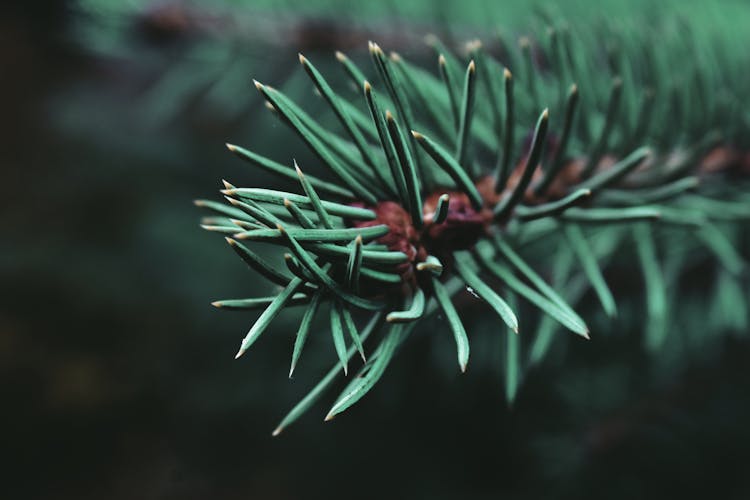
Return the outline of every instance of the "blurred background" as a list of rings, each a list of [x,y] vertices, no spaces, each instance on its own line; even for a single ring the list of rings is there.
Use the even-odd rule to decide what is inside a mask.
[[[602,324],[607,339],[559,347],[543,365],[528,373],[513,409],[506,407],[499,370],[492,365],[503,343],[484,321],[470,320],[476,365],[461,377],[453,365],[452,339],[436,319],[406,345],[380,383],[360,404],[330,424],[321,422],[336,391],[277,439],[270,435],[281,416],[309,390],[336,358],[327,335],[312,338],[293,381],[286,378],[297,317],[284,315],[241,362],[231,359],[256,313],[223,313],[208,304],[218,298],[264,295],[263,284],[228,251],[222,239],[200,230],[193,198],[218,196],[222,177],[243,185],[274,185],[275,181],[241,163],[225,150],[225,141],[241,144],[283,162],[302,145],[267,113],[249,79],[256,78],[316,104],[295,56],[301,50],[325,73],[344,77],[332,54],[339,49],[364,62],[367,39],[434,68],[424,37],[434,33],[452,47],[474,38],[487,39],[502,33],[514,39],[544,25],[536,8],[526,1],[386,1],[380,2],[236,0],[231,2],[46,0],[35,2],[4,1],[0,9],[0,216],[4,233],[0,240],[0,372],[3,469],[1,498],[419,498],[750,498],[750,400],[747,393],[750,347],[741,332],[706,332],[713,340],[692,353],[658,360],[642,351],[638,308],[621,308],[634,319]],[[584,24],[683,15],[697,26],[732,38],[750,19],[750,6],[744,0],[727,0],[699,9],[701,2],[577,1],[540,4]],[[640,301],[641,285],[628,283],[624,274],[620,289]],[[706,286],[697,275],[694,286],[705,293]]]

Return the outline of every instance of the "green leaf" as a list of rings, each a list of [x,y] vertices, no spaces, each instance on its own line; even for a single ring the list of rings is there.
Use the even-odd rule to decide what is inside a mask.
[[[340,315],[343,321],[343,324],[348,331],[357,350],[358,351],[363,362],[367,362],[364,352],[363,345],[350,310],[345,305],[339,301],[337,301],[337,306],[339,309]]]
[[[738,334],[742,335],[746,335],[748,331],[748,306],[745,293],[742,288],[744,284],[743,280],[722,269],[716,274],[718,274],[714,290],[714,295],[709,314],[709,321],[714,324],[733,330]]]
[[[256,221],[257,222],[251,222],[235,219],[229,219],[232,224],[236,226],[245,230],[257,229],[261,229],[265,228],[265,226]]]
[[[504,140],[502,148],[498,158],[495,187],[496,194],[502,192],[506,185],[510,172],[510,163],[513,155],[514,133],[514,110],[513,87],[513,78],[511,72],[505,67],[504,72],[505,106],[506,111],[505,115]]]
[[[355,89],[360,90],[366,78],[364,74],[343,52],[337,51],[336,54],[336,58],[342,65],[354,85]]]
[[[571,208],[567,210],[560,216],[563,220],[572,222],[605,224],[608,223],[622,223],[654,219],[658,219],[662,213],[659,210],[651,207],[631,207],[627,208]]]
[[[239,358],[257,339],[263,333],[270,323],[290,300],[299,287],[303,286],[303,281],[299,278],[294,277],[290,282],[273,300],[253,325],[248,333],[243,340],[239,350],[234,359]]]
[[[457,146],[455,158],[459,165],[464,165],[468,164],[468,143],[470,135],[474,108],[475,93],[476,93],[475,63],[472,59],[469,64],[465,75],[460,113],[460,117]]]
[[[314,210],[313,205],[309,197],[292,193],[261,188],[234,188],[236,189],[224,190],[221,193],[232,196],[238,196],[244,199],[248,199],[261,202],[271,203],[284,206],[284,200],[288,199],[302,208]],[[376,215],[372,210],[326,201],[321,201],[322,205],[328,214],[351,219],[368,220],[372,220],[376,219]]]
[[[297,175],[292,169],[287,166],[264,157],[241,147],[227,143],[226,146],[230,151],[242,159],[252,164],[265,170],[285,178],[297,181]],[[351,191],[329,182],[318,179],[310,176],[309,180],[316,188],[331,195],[351,199],[355,196]]]
[[[435,298],[446,316],[453,332],[457,347],[457,356],[459,365],[462,372],[466,372],[469,356],[469,341],[464,327],[451,301],[450,296],[441,282],[436,277],[432,277],[432,282]]]
[[[218,225],[211,225],[201,224],[200,227],[207,231],[223,234],[235,235],[238,231],[238,228],[236,226]]]
[[[724,268],[730,273],[735,276],[739,276],[744,270],[746,265],[744,259],[733,246],[732,244],[717,226],[717,225],[709,221],[705,221],[702,227],[695,232],[696,236],[716,257]]]
[[[201,208],[206,208],[227,216],[233,218],[248,221],[250,220],[247,213],[237,208],[220,203],[215,201],[199,199],[200,200],[194,200],[194,205]]]
[[[681,198],[681,205],[697,208],[714,219],[731,221],[736,220],[745,220],[750,219],[750,200],[741,200],[740,202],[728,201],[721,201],[697,195],[688,195]]]
[[[522,221],[528,221],[545,217],[549,217],[561,214],[566,210],[571,207],[579,204],[590,197],[591,191],[587,189],[579,189],[574,192],[558,200],[548,203],[531,207],[523,206],[518,206],[514,213]]]
[[[396,265],[408,261],[408,256],[402,252],[363,249],[362,256],[364,265]],[[331,244],[323,243],[310,243],[305,246],[317,254],[327,256],[344,260],[348,260],[350,252],[348,248]]]
[[[285,263],[290,272],[295,276],[307,282],[307,281],[315,283],[317,281],[315,277],[300,265],[298,260],[294,258],[294,256],[288,253],[284,254]]]
[[[274,268],[269,265],[259,256],[240,243],[235,240],[230,238],[225,238],[228,244],[247,265],[272,282],[284,286],[288,285],[291,279],[279,272]]]
[[[552,343],[553,337],[558,327],[558,322],[552,317],[548,315],[543,315],[538,323],[535,336],[530,349],[529,360],[530,365],[535,365],[541,361],[546,355]],[[553,267],[552,283],[555,289],[562,290],[570,275],[573,268],[574,256],[572,250],[566,245],[560,244],[554,256]],[[581,290],[580,295],[589,287],[582,286],[578,288]],[[567,294],[566,299],[572,302],[570,294]],[[585,280],[578,280],[578,283],[584,284]]]
[[[602,306],[606,314],[610,317],[616,316],[617,310],[613,295],[603,276],[598,264],[596,257],[589,245],[583,232],[579,226],[575,224],[565,224],[563,227],[564,234],[567,241],[575,253],[589,281],[593,287]]]
[[[524,297],[540,309],[551,316],[561,324],[575,333],[587,339],[589,338],[588,328],[576,314],[572,315],[569,312],[569,308],[563,308],[555,302],[543,296],[520,281],[506,268],[485,255],[483,252],[477,252],[481,263],[485,268],[500,279],[506,285],[517,293]]]
[[[496,219],[503,221],[510,216],[516,205],[522,200],[531,181],[534,172],[538,166],[545,143],[548,125],[549,112],[546,108],[540,116],[537,122],[529,154],[527,158],[521,178],[509,196],[506,196],[494,209]]]
[[[295,369],[310,331],[311,326],[322,300],[322,293],[319,292],[314,294],[304,314],[296,335],[292,356],[289,374],[289,378],[292,378]]]
[[[292,216],[295,221],[303,228],[308,229],[314,229],[316,226],[314,222],[294,203],[287,199],[284,201],[284,205]]]
[[[506,401],[510,406],[514,402],[520,382],[521,371],[520,362],[520,338],[516,329],[515,334],[510,334],[506,333],[505,372],[505,389]],[[511,294],[511,300],[515,303]]]
[[[377,202],[375,196],[360,182],[355,177],[351,172],[334,158],[327,149],[323,146],[318,138],[313,134],[309,130],[300,120],[298,116],[292,111],[285,100],[279,97],[279,93],[267,86],[265,86],[256,81],[255,84],[258,89],[264,96],[274,107],[291,125],[298,134],[322,162],[330,168],[339,178],[345,184],[361,199],[373,204]]]
[[[510,306],[473,271],[470,264],[471,258],[469,254],[464,252],[454,254],[455,259],[454,263],[456,271],[469,287],[471,287],[480,298],[484,300],[493,308],[511,330],[518,334],[518,321],[516,316]]]
[[[355,145],[339,135],[332,132],[323,127],[313,118],[293,101],[280,92],[276,91],[276,96],[300,121],[307,131],[319,140],[324,150],[333,154],[335,158],[344,162],[344,168],[350,171],[356,176],[362,177],[364,181],[369,182],[368,186],[376,196],[382,196],[383,192],[378,185],[372,183],[375,179],[372,174],[372,170],[365,165]],[[291,126],[287,120],[283,122]],[[348,107],[349,111],[356,108]]]
[[[559,323],[551,316],[545,314],[539,319],[529,356],[529,365],[533,366],[541,362],[549,351],[557,329],[559,329]]]
[[[415,321],[423,316],[425,308],[425,295],[421,288],[415,287],[411,295],[409,309],[402,311],[394,311],[389,313],[386,318],[388,322],[395,323],[402,323]]]
[[[491,112],[493,125],[498,142],[500,141],[502,130],[502,118],[500,110],[500,102],[497,95],[495,83],[495,76],[497,73],[498,65],[495,61],[488,57],[486,52],[483,48],[482,43],[478,40],[473,40],[468,46],[471,56],[477,63],[478,68],[477,72],[486,92],[487,102]]]
[[[404,328],[399,324],[395,324],[387,331],[376,352],[371,359],[375,358],[370,367],[363,375],[352,380],[350,384],[340,395],[329,411],[325,419],[327,422],[350,407],[362,398],[377,382],[381,377],[391,360],[400,342],[400,338]]]
[[[295,159],[294,163],[294,167],[302,187],[304,191],[310,200],[313,208],[318,216],[320,221],[326,229],[330,229],[334,227],[331,219],[316,191],[303,173]],[[284,200],[284,205],[287,205],[287,199]]]
[[[297,241],[283,226],[279,226],[279,229],[286,238],[294,255],[300,262],[321,284],[325,286],[341,299],[354,306],[369,310],[379,310],[385,306],[382,302],[366,299],[353,294],[345,290],[317,265],[305,249],[303,249]]]
[[[594,172],[607,148],[609,137],[613,127],[616,122],[616,118],[622,93],[622,79],[619,77],[615,77],[612,82],[609,101],[604,123],[594,147],[584,168],[581,174],[583,178],[587,178]]]
[[[444,267],[441,261],[435,256],[429,255],[423,262],[419,262],[416,267],[417,271],[426,271],[430,272],[434,276],[439,277],[443,274]]]
[[[632,134],[631,144],[636,144],[642,140],[648,132],[650,127],[653,122],[652,117],[655,106],[654,107],[654,102],[656,95],[652,88],[646,88],[642,94],[641,103],[639,110],[635,128]]]
[[[296,228],[288,229],[288,231],[297,241],[340,242],[348,242],[360,235],[364,241],[369,241],[386,235],[389,231],[388,225],[379,224],[375,226],[329,229],[312,229]],[[271,241],[283,239],[279,230],[275,229],[256,229],[236,234],[236,238],[242,240],[265,241]]]
[[[346,346],[344,336],[343,327],[340,314],[340,309],[338,306],[338,300],[331,304],[330,311],[330,325],[335,349],[345,376],[348,374],[348,358],[346,354]]]
[[[438,63],[440,75],[444,83],[448,96],[455,129],[458,131],[460,126],[460,108],[457,87],[452,79],[451,73],[448,69],[446,63],[446,59],[444,54],[439,54]]]
[[[384,151],[391,176],[391,182],[383,181],[393,190],[394,185],[397,194],[404,203],[408,203],[408,196],[404,177],[398,162],[395,146],[388,132],[383,112],[379,105],[378,100],[369,82],[365,82],[364,87],[364,92],[367,104],[376,127],[383,152]]]
[[[453,75],[450,81],[458,81],[458,78],[461,74],[461,63],[458,58],[454,55],[453,50],[444,44],[440,38],[432,34],[428,34],[425,38],[426,43],[434,52],[438,56],[442,55],[445,60],[447,70]]]
[[[419,230],[423,225],[421,187],[417,169],[405,138],[401,131],[397,122],[389,112],[386,117],[389,134],[394,144],[404,180],[408,198],[408,206],[414,226]]]
[[[265,226],[272,227],[276,224],[281,223],[281,219],[276,216],[249,198],[244,202],[234,199],[229,196],[225,196],[228,202],[234,207],[238,208],[254,219]]]
[[[447,194],[442,194],[438,199],[438,201],[435,212],[433,216],[433,224],[440,224],[444,222],[447,218],[449,212],[449,208],[450,196]]]
[[[370,147],[374,147],[371,143],[377,143],[379,139],[373,122],[368,112],[363,111],[347,100],[342,100],[340,104],[341,104],[352,119],[356,123],[358,127],[367,137]],[[379,171],[381,171],[384,167],[379,160],[376,164]],[[357,88],[358,92],[361,93],[363,84],[360,84]],[[379,173],[375,172],[375,175],[380,179]]]
[[[361,276],[372,280],[379,281],[383,283],[392,284],[401,283],[402,279],[400,274],[396,273],[390,273],[377,270],[365,267],[361,267],[360,272]],[[363,254],[363,262],[364,260],[364,252]]]
[[[634,151],[626,157],[607,169],[583,182],[578,185],[578,189],[589,189],[595,193],[600,189],[611,185],[619,181],[645,161],[651,153],[650,147],[641,147]]]
[[[282,420],[273,432],[273,436],[278,436],[285,429],[294,422],[314,404],[319,400],[322,395],[333,383],[336,377],[340,372],[340,367],[338,363],[332,367],[318,384],[298,403],[293,408]],[[375,313],[366,326],[360,333],[360,337],[363,343],[369,337],[372,332],[378,330],[382,322],[382,313]],[[347,350],[347,360],[351,359],[356,352],[355,346],[353,346]]]
[[[238,226],[233,221],[239,219],[232,219],[228,217],[220,216],[205,216],[200,219],[201,225],[216,226],[231,226],[236,228]],[[255,223],[244,221],[238,221],[242,224],[253,224]]]
[[[393,71],[388,60],[382,50],[377,44],[370,42],[369,47],[371,55],[377,71],[385,84],[389,94],[396,108],[397,113],[407,130],[413,130],[414,126],[414,120],[409,100],[406,97],[403,92],[403,88],[397,73]],[[416,150],[416,145],[412,144],[414,150]],[[415,159],[418,165],[418,158]]]
[[[347,133],[355,144],[361,155],[363,160],[374,169],[377,169],[375,160],[372,158],[370,149],[365,139],[346,111],[340,103],[342,99],[338,97],[320,73],[301,53],[299,56],[300,61],[320,92],[331,107],[343,126]]]
[[[608,189],[601,191],[597,194],[597,198],[602,204],[609,205],[646,205],[674,198],[696,187],[700,184],[700,178],[692,176],[674,181],[658,187],[638,189]]]
[[[554,303],[588,333],[586,323],[555,290],[550,287],[519,255],[512,250],[508,244],[499,238],[495,238],[495,242],[500,253],[537,288],[543,294]]]
[[[538,100],[537,80],[534,69],[534,56],[531,49],[531,43],[528,37],[523,36],[519,40],[519,44],[524,66],[524,78],[528,84],[528,90],[531,96],[532,102],[537,102]]]
[[[356,293],[359,293],[359,282],[362,260],[362,245],[363,239],[361,235],[357,235],[357,236],[351,245],[351,251],[347,267],[346,276],[346,283],[348,288]]]
[[[646,298],[648,317],[646,328],[646,345],[648,349],[653,351],[662,345],[668,332],[667,317],[667,304],[666,289],[663,278],[650,225],[644,221],[633,226],[633,234],[644,280],[646,285]]]
[[[409,97],[436,127],[436,131],[443,139],[448,140],[455,136],[457,128],[444,119],[446,113],[450,113],[450,106],[444,94],[444,88],[438,80],[433,78],[431,74],[420,68],[403,60],[400,56],[392,57],[393,67],[397,69],[406,83],[404,87],[409,93]],[[423,177],[426,182],[433,180],[432,177]],[[422,171],[421,174],[429,174],[429,171]],[[410,144],[414,145],[413,136]]]
[[[563,130],[562,134],[553,158],[550,163],[550,168],[544,172],[544,177],[534,189],[536,195],[543,195],[560,171],[566,159],[565,154],[569,140],[578,100],[578,89],[576,84],[572,84],[567,97],[566,107]]]
[[[453,180],[459,188],[468,195],[473,207],[477,210],[481,210],[483,203],[482,198],[472,180],[462,166],[458,164],[452,156],[442,147],[424,135],[415,131],[411,131],[413,136],[417,142]]]
[[[272,303],[277,296],[268,296],[266,297],[260,297],[244,299],[229,299],[212,302],[214,307],[226,310],[252,310],[267,307]],[[307,304],[310,300],[309,296],[303,293],[295,293],[284,306],[293,306]]]

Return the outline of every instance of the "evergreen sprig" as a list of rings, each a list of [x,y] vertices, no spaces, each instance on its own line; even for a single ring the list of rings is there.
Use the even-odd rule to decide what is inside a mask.
[[[677,119],[678,104],[709,88],[721,88],[727,76],[706,70],[706,61],[722,55],[701,51],[675,74],[653,58],[635,58],[639,43],[622,36],[612,41],[620,47],[601,65],[577,51],[569,34],[551,29],[545,38],[524,37],[504,61],[496,61],[479,42],[470,43],[467,63],[431,38],[438,55],[437,76],[370,42],[369,47],[377,82],[340,51],[335,56],[360,95],[340,93],[306,56],[298,56],[304,70],[340,125],[341,133],[328,130],[281,91],[255,81],[256,87],[278,118],[302,139],[329,174],[322,178],[310,176],[288,157],[288,166],[231,144],[227,147],[240,158],[283,179],[299,181],[298,193],[224,185],[228,205],[202,200],[196,203],[217,213],[203,227],[224,235],[235,252],[260,275],[283,288],[273,297],[215,301],[214,306],[227,309],[264,309],[242,342],[237,356],[243,355],[284,308],[301,305],[305,310],[294,344],[290,373],[294,372],[316,316],[326,307],[338,363],[274,430],[277,435],[307,410],[332,384],[340,370],[346,375],[355,352],[364,363],[328,411],[326,421],[343,412],[364,396],[382,376],[400,346],[428,314],[441,310],[454,337],[459,368],[466,371],[470,356],[470,334],[452,297],[466,286],[489,307],[508,328],[506,347],[506,397],[512,402],[526,369],[545,358],[557,324],[586,339],[595,334],[573,306],[591,289],[609,318],[617,316],[617,291],[607,281],[606,269],[625,241],[630,241],[646,286],[646,346],[656,351],[668,336],[670,302],[686,260],[667,260],[668,235],[680,231],[724,268],[721,280],[743,279],[745,264],[721,221],[748,219],[747,196],[741,192],[723,193],[705,166],[713,152],[729,158],[712,170],[731,171],[739,161],[738,129],[747,130],[745,117],[719,112],[715,100],[699,100]],[[259,241],[280,246],[286,251],[287,271],[279,270],[243,243]],[[533,333],[533,321],[520,315],[518,298],[533,305],[544,315]],[[666,41],[675,55],[686,51],[675,37]],[[369,338],[379,339],[368,353]],[[582,34],[584,44],[597,34]]]

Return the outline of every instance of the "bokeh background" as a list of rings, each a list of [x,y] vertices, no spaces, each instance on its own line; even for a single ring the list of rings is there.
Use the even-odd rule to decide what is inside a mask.
[[[570,342],[526,377],[513,409],[506,407],[496,359],[503,344],[487,322],[471,319],[474,367],[460,377],[452,362],[452,338],[436,318],[404,348],[377,388],[348,413],[324,425],[325,402],[276,439],[269,434],[281,417],[336,359],[327,334],[312,338],[294,380],[286,379],[297,317],[282,317],[242,361],[231,360],[254,313],[222,313],[208,304],[216,298],[262,295],[265,286],[226,249],[222,239],[199,230],[194,197],[217,197],[221,177],[252,186],[276,182],[236,160],[223,147],[230,140],[284,161],[303,146],[267,114],[249,78],[276,85],[318,107],[295,57],[300,50],[329,74],[337,74],[333,52],[338,49],[363,60],[368,38],[419,61],[432,56],[422,40],[432,32],[454,46],[472,38],[490,38],[499,31],[513,38],[544,26],[540,11],[526,1],[385,1],[381,2],[236,0],[232,2],[48,0],[35,2],[5,1],[0,8],[0,346],[2,498],[150,499],[173,498],[599,498],[750,498],[750,452],[749,345],[743,333],[708,332],[715,339],[695,351],[658,359],[643,352],[638,309],[622,309],[633,316],[607,328],[607,341]],[[700,29],[735,37],[750,19],[750,5],[741,0],[666,2],[580,0],[539,5],[581,23],[637,22],[655,16],[683,16]],[[622,295],[639,299],[641,287],[628,281],[626,272],[618,283]],[[707,287],[697,275],[693,285],[705,295]]]

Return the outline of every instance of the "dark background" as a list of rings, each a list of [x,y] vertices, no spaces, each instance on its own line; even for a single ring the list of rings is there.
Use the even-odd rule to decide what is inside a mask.
[[[355,6],[331,1],[296,6],[290,3],[240,2],[211,9],[188,3],[6,2],[0,8],[0,220],[0,368],[3,498],[497,498],[750,498],[750,402],[747,395],[749,345],[741,336],[710,332],[716,340],[677,363],[656,359],[642,351],[638,321],[626,321],[601,342],[570,342],[527,376],[512,410],[504,402],[502,380],[491,362],[501,341],[490,335],[476,337],[477,366],[461,377],[452,365],[452,338],[435,319],[405,347],[375,390],[357,406],[330,424],[321,422],[334,393],[277,439],[269,434],[281,418],[335,360],[329,339],[313,339],[293,381],[286,379],[296,317],[281,318],[243,360],[232,362],[239,340],[254,318],[252,313],[223,313],[208,306],[214,298],[261,295],[264,286],[229,253],[221,239],[198,229],[200,214],[190,200],[215,196],[222,177],[257,185],[273,182],[234,159],[223,147],[228,139],[281,159],[298,145],[265,112],[248,78],[293,88],[301,81],[295,53],[302,49],[312,60],[332,60],[332,51],[343,48],[359,58],[370,37],[417,59],[425,54],[420,39],[430,31],[455,41],[493,33],[482,2],[448,2]],[[510,2],[501,22],[512,34],[520,31],[533,10],[520,2]],[[626,15],[646,2],[612,2],[611,15]],[[726,2],[726,16],[749,15],[742,2]],[[638,297],[641,289],[621,276],[623,294]],[[598,18],[580,0],[570,15]],[[480,333],[491,328],[476,319],[468,325]]]

